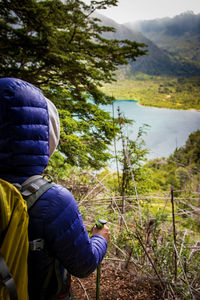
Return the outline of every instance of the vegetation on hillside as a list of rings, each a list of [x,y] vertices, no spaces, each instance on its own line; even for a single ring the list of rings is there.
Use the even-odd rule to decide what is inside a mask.
[[[187,78],[179,77],[156,76],[152,76],[145,74],[138,74],[129,79],[123,78],[122,73],[118,76],[119,80],[117,82],[110,84],[106,84],[102,89],[105,93],[118,99],[128,100],[130,99],[134,100],[138,100],[141,105],[159,107],[174,109],[195,109],[200,110],[200,78],[198,77]]]
[[[148,152],[143,141],[143,136],[145,133],[145,128],[140,128],[136,137],[135,140],[131,140],[127,137],[124,137],[119,134],[119,139],[123,139],[123,148],[112,158],[118,162],[117,173],[113,173],[113,176],[109,176],[106,181],[111,192],[116,192],[120,194],[123,191],[127,195],[131,195],[135,192],[135,188],[133,180],[137,183],[137,189],[140,194],[169,191],[172,185],[179,196],[185,193],[198,193],[200,188],[200,176],[199,172],[200,168],[200,130],[190,134],[186,142],[185,146],[178,148],[167,158],[158,158],[151,160],[147,160],[146,156]],[[52,157],[46,171],[53,176],[56,180],[69,178],[74,177],[75,182],[85,183],[89,182],[88,177],[83,174],[80,175],[81,169],[75,167],[73,168],[67,163],[65,157],[57,150]],[[101,178],[110,172],[106,169],[98,174],[99,178]],[[88,172],[93,172],[92,169],[85,169],[85,174]]]
[[[148,38],[152,41],[158,46],[168,51],[178,59],[192,64],[200,67],[200,51],[199,34],[200,14],[195,14],[191,11],[188,11],[176,16],[172,18],[164,18],[152,20],[140,21],[135,22],[126,24],[127,27],[140,32],[144,34]]]
[[[200,176],[199,172],[200,156],[200,130],[192,133],[183,147],[179,148],[167,159],[156,159],[145,162],[146,151],[143,142],[144,127],[140,129],[135,140],[131,141],[124,136],[122,126],[120,136],[124,145],[122,150],[118,155],[119,173],[112,173],[107,170],[95,174],[91,169],[84,170],[76,168],[67,168],[62,170],[64,164],[59,160],[58,169],[54,168],[58,165],[52,162],[59,159],[56,155],[52,159],[48,171],[53,175],[57,174],[56,180],[70,189],[78,201],[86,225],[89,231],[95,219],[106,218],[112,233],[112,240],[107,253],[105,264],[112,261],[116,268],[131,272],[133,278],[144,278],[150,282],[154,282],[159,288],[159,299],[198,299],[199,294],[200,271],[198,267],[200,257],[199,238],[199,216],[200,212],[199,205],[199,184]],[[130,287],[123,282],[123,288],[118,281],[120,296],[130,295]],[[117,291],[108,289],[107,292],[110,296]]]
[[[107,38],[122,39],[126,38],[130,40],[135,40],[138,42],[147,44],[148,54],[145,56],[139,57],[136,62],[130,62],[129,66],[129,70],[126,75],[129,77],[140,72],[151,75],[186,76],[199,76],[200,72],[200,59],[199,26],[200,15],[189,14],[185,14],[182,14],[172,19],[166,18],[157,20],[141,21],[135,22],[137,23],[118,24],[111,19],[100,16],[103,25],[113,26],[116,30],[116,32],[104,33],[103,36]]]
[[[189,135],[188,139],[186,142],[185,146],[176,149],[173,154],[166,159],[155,159],[148,162],[146,166],[151,169],[152,174],[154,183],[162,190],[169,190],[170,186],[173,186],[175,189],[180,191],[179,194],[189,193],[196,192],[196,193],[200,192],[200,176],[199,172],[200,168],[200,130],[199,130]]]

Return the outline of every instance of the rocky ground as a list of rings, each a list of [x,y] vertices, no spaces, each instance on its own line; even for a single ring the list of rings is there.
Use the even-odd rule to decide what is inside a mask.
[[[164,299],[163,296],[163,292],[160,286],[158,281],[146,277],[139,277],[129,270],[130,271],[121,270],[117,265],[111,264],[107,262],[103,262],[101,266],[101,277],[100,296],[100,300],[116,300],[127,299],[142,300],[154,300],[158,299],[160,300]],[[74,294],[75,300],[96,300],[96,271],[88,277],[83,279],[72,278],[72,286]]]

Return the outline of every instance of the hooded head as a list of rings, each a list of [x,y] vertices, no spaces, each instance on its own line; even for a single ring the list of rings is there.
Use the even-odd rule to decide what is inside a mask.
[[[22,80],[13,78],[2,78],[0,81],[0,177],[12,181],[21,178],[20,182],[33,175],[42,174],[50,158],[59,142],[60,130],[59,118],[57,110],[51,101],[46,98],[38,88]]]

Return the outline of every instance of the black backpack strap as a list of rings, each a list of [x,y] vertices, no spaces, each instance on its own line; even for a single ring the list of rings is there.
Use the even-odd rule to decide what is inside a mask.
[[[22,184],[14,183],[13,184],[20,192],[26,202],[28,210],[32,207],[39,198],[44,193],[55,184],[50,176],[48,175],[47,175],[48,180],[41,175],[35,175],[31,177],[30,177],[23,183]],[[42,239],[35,239],[37,240],[29,241],[29,250],[32,251],[40,251],[44,249],[44,240]]]
[[[4,287],[5,286],[7,288],[10,298],[10,300],[18,300],[17,292],[14,280],[13,280],[12,276],[9,271],[8,267],[2,255],[0,253],[0,281]]]
[[[53,179],[47,179],[42,176],[33,176],[33,180],[32,178],[29,178],[27,182],[26,182],[21,185],[20,191],[24,199],[26,200],[27,204],[28,210],[32,207],[42,194],[44,193],[55,184],[52,180]]]
[[[47,299],[43,296],[47,294],[46,293],[49,287],[50,280],[53,273],[55,273],[55,275],[57,282],[57,290],[55,295],[51,297],[52,300],[61,298],[64,299],[72,299],[70,295],[71,295],[71,275],[67,272],[69,271],[65,270],[65,276],[63,275],[61,275],[60,267],[60,263],[58,259],[53,257],[52,256],[52,261],[49,267],[49,270],[46,277],[43,287],[41,296],[41,300],[45,299]]]
[[[44,193],[55,184],[50,177],[47,179],[42,176],[38,175],[31,177],[21,185],[20,191],[23,197],[26,201],[28,210],[33,206],[43,193]],[[44,240],[42,239],[35,239],[37,240],[29,241],[29,247],[30,251],[40,251],[44,249]]]

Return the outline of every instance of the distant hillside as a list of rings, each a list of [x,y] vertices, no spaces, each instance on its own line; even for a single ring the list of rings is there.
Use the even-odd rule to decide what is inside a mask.
[[[189,61],[185,60],[181,60],[173,54],[169,53],[166,49],[160,47],[154,43],[151,39],[146,37],[144,33],[138,32],[143,23],[141,23],[141,26],[137,25],[135,30],[131,29],[135,26],[132,24],[120,25],[111,19],[101,15],[95,14],[101,20],[104,25],[113,27],[117,30],[114,34],[113,32],[106,33],[105,32],[103,36],[110,39],[127,39],[141,43],[146,43],[148,51],[148,55],[137,58],[136,62],[131,62],[129,68],[126,68],[126,75],[130,76],[132,74],[140,72],[152,75],[195,75],[200,74],[200,66],[198,67]]]
[[[200,67],[200,14],[195,15],[192,11],[178,15],[173,18],[165,18],[146,21],[142,21],[132,22],[124,24],[126,26],[130,29],[139,31],[152,41],[159,47],[170,52],[172,55],[176,55],[176,57],[179,57],[179,60],[187,62],[196,66]]]

